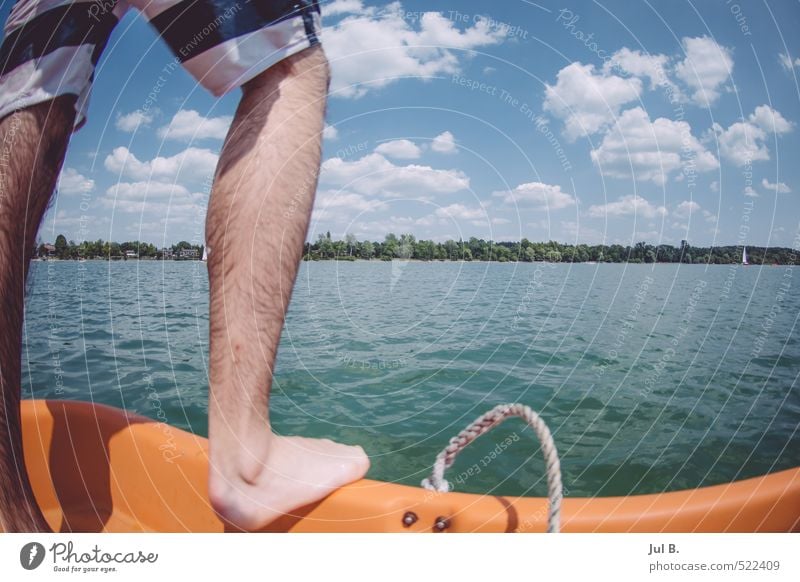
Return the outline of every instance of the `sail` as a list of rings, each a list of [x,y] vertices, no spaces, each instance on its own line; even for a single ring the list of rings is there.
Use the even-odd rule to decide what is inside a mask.
[[[202,261],[207,261],[208,253],[208,247],[206,246],[204,246],[203,250]]]
[[[747,265],[749,264],[748,262],[746,250],[746,247],[743,247],[742,263],[743,265]]]

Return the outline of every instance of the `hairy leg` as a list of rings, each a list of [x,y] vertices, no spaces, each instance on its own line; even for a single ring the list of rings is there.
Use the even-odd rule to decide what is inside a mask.
[[[209,406],[210,455],[209,494],[217,513],[235,528],[255,529],[296,508],[322,498],[338,487],[363,476],[370,464],[362,449],[321,440],[273,435],[268,418],[268,400],[277,349],[307,231],[318,175],[329,65],[318,45],[288,58],[246,84],[218,164],[206,225],[209,249],[210,311],[210,383]]]
[[[29,263],[40,223],[48,204],[61,168],[74,121],[74,96],[65,96],[11,113],[0,121],[0,270],[0,419],[0,524],[5,532],[51,531],[36,503],[24,464],[20,425],[21,347],[25,285]]]

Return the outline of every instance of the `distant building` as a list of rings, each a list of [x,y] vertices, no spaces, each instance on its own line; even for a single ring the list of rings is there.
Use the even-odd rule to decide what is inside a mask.
[[[190,249],[185,248],[180,250],[178,256],[180,259],[191,260],[198,260],[198,251],[195,249],[188,248]]]
[[[47,257],[51,257],[55,255],[56,249],[55,245],[47,243],[43,245],[45,250],[45,256]]]
[[[127,250],[124,254],[126,259],[134,259],[138,258],[138,255],[136,251],[131,250]]]
[[[163,248],[162,248],[161,252],[163,261],[164,260],[170,260],[174,259],[174,254],[171,248],[165,248],[167,247]]]

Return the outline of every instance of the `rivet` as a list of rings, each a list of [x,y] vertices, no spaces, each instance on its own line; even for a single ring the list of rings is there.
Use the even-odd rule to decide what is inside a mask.
[[[439,515],[436,519],[433,526],[435,531],[440,532],[444,531],[449,528],[450,522],[448,518]]]
[[[402,520],[404,527],[409,527],[418,521],[418,517],[413,511],[409,511],[404,514]]]

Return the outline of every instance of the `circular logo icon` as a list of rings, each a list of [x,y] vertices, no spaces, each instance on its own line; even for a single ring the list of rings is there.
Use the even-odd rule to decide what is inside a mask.
[[[23,546],[20,552],[20,562],[23,568],[27,570],[33,570],[40,566],[44,559],[46,554],[44,546],[37,542],[30,542]]]

